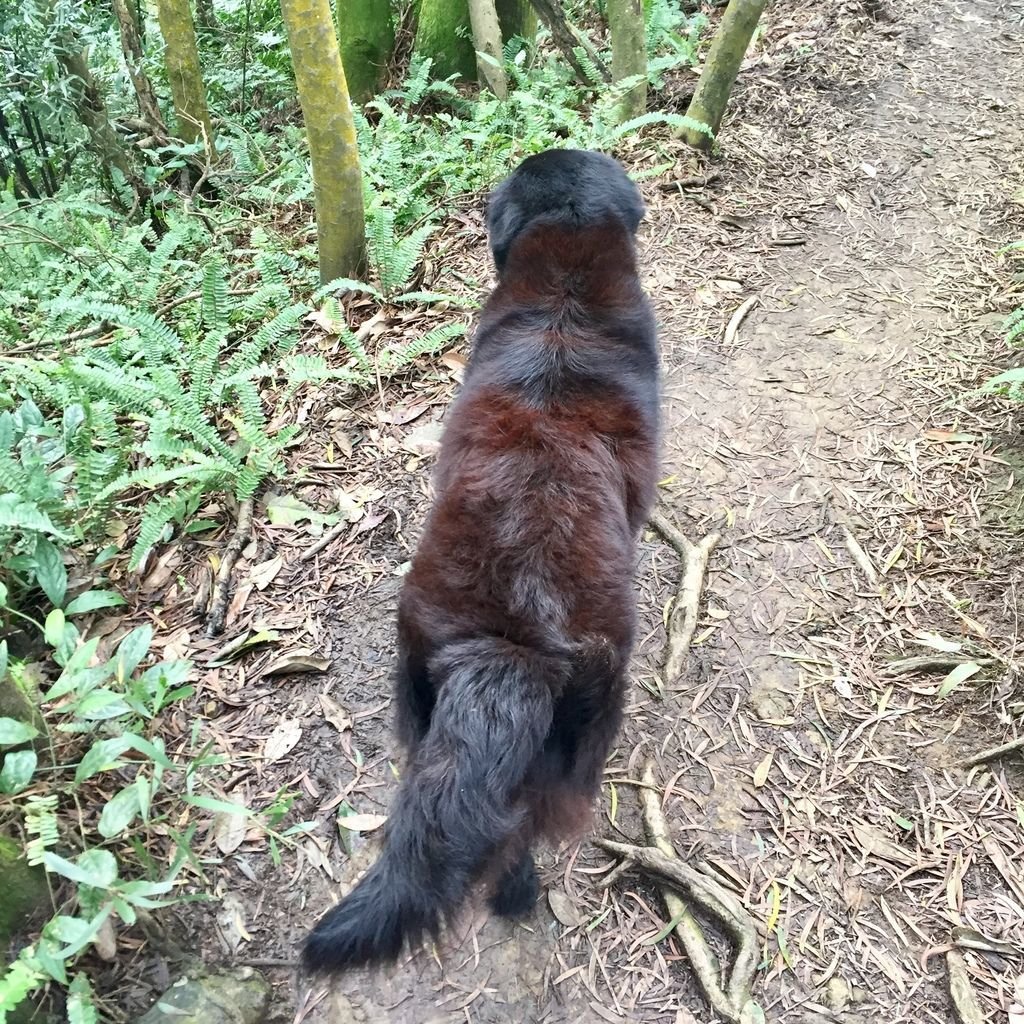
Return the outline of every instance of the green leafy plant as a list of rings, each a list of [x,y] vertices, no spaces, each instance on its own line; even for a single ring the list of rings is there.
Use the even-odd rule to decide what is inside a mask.
[[[977,393],[989,395],[998,395],[1017,403],[1024,403],[1024,367],[1014,367],[988,379],[977,389]],[[1024,306],[1020,306],[1007,317],[1003,325],[1007,345],[1015,349],[1024,348]],[[1004,247],[1003,252],[1016,254],[1024,251],[1024,240]]]
[[[131,927],[139,915],[173,902],[177,875],[190,856],[188,843],[197,826],[178,836],[175,824],[189,804],[198,808],[202,759],[169,755],[155,727],[163,711],[192,694],[188,661],[164,661],[144,667],[152,640],[152,628],[145,625],[127,634],[109,658],[99,659],[99,638],[82,641],[74,624],[62,622],[52,653],[62,671],[41,697],[47,733],[35,725],[0,717],[0,822],[23,831],[28,864],[43,867],[51,877],[51,888],[60,895],[59,909],[42,928],[38,941],[26,947],[0,977],[0,1023],[22,1001],[51,983],[67,987],[69,1020],[74,1006],[80,1020],[95,1020],[91,988],[85,976],[75,971],[77,960],[116,922]],[[177,840],[169,867],[140,876],[135,847],[151,843],[156,828]],[[25,671],[21,665],[9,663],[6,643],[0,643],[0,678]],[[156,858],[146,861],[155,870]]]

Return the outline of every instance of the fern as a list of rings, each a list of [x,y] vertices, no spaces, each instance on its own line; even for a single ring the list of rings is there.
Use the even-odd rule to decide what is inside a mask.
[[[27,797],[24,809],[24,822],[26,831],[32,838],[25,844],[26,858],[29,865],[36,866],[43,864],[46,851],[56,845],[59,839],[59,825],[57,815],[58,797],[54,794],[44,796],[34,795]]]
[[[209,334],[224,334],[228,326],[228,287],[223,264],[217,255],[207,259],[204,265],[201,293],[201,321]]]
[[[428,332],[423,336],[392,352],[388,353],[382,361],[382,370],[389,374],[393,374],[404,368],[422,356],[440,351],[454,338],[465,334],[465,324],[458,323],[444,325]]]

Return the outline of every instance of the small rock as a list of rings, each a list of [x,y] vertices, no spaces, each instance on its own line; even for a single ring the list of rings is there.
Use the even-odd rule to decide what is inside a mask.
[[[265,1017],[269,1002],[270,986],[263,976],[251,968],[242,967],[232,970],[181,978],[157,1000],[156,1004],[140,1018],[138,1024],[261,1024]]]

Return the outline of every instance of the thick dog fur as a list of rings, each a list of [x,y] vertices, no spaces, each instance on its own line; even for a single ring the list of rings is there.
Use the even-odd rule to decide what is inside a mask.
[[[326,972],[395,960],[404,948],[436,935],[480,879],[490,883],[492,909],[510,917],[529,911],[539,891],[530,847],[540,839],[556,841],[586,829],[606,758],[619,728],[635,625],[634,544],[655,496],[658,436],[658,361],[654,319],[637,277],[634,236],[644,210],[639,194],[618,163],[598,153],[561,150],[530,157],[491,195],[487,228],[500,279],[484,310],[461,392],[449,412],[436,474],[437,497],[399,600],[398,730],[410,756],[388,823],[382,856],[346,898],[323,917],[305,943],[305,964]]]

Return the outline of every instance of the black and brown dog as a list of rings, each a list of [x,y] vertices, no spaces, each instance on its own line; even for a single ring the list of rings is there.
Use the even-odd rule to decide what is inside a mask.
[[[654,499],[657,471],[659,372],[654,318],[638,279],[634,239],[644,211],[639,192],[616,161],[593,151],[553,150],[528,158],[489,198],[488,228],[499,281],[482,314],[464,384],[448,415],[436,475],[437,496],[399,600],[399,659],[395,695],[400,735],[410,757],[389,819],[382,856],[348,896],[321,919],[304,946],[307,967],[329,971],[396,959],[404,947],[436,935],[480,880],[490,885],[493,910],[511,917],[530,909],[539,891],[531,849],[538,839],[559,840],[586,829],[607,755],[619,728],[635,628],[634,545]]]

